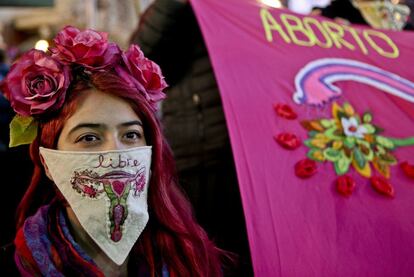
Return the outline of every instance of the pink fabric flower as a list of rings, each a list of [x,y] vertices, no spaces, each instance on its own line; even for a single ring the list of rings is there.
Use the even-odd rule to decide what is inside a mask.
[[[125,65],[125,69],[119,66],[115,68],[120,77],[129,83],[133,87],[142,92],[148,101],[153,105],[157,102],[165,98],[165,94],[161,91],[166,88],[167,84],[165,81],[160,68],[156,63],[146,58],[143,53],[137,45],[131,45],[125,53],[122,53],[122,59]]]
[[[12,106],[16,113],[24,116],[28,116],[41,114],[47,111],[53,111],[59,109],[63,104],[68,86],[70,82],[70,74],[69,67],[60,63],[60,62],[41,51],[32,49],[20,58],[11,68],[5,80],[3,89]]]
[[[54,39],[55,47],[50,49],[52,56],[66,63],[74,63],[79,64],[91,70],[102,70],[107,67],[114,64],[117,58],[119,58],[120,50],[118,46],[114,43],[109,43],[107,39],[107,33],[99,32],[89,29],[83,31],[71,26],[67,26],[61,31],[60,31]]]

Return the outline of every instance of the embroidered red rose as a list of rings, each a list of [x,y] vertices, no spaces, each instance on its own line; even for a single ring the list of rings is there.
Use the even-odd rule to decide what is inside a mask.
[[[159,66],[155,63],[144,56],[138,45],[131,45],[125,53],[122,53],[122,59],[127,70],[125,72],[124,67],[117,66],[115,69],[121,78],[128,82],[131,86],[144,93],[147,99],[150,103],[154,103],[165,98],[165,94],[161,91],[167,87],[167,86]]]
[[[381,194],[391,197],[395,196],[394,195],[394,190],[390,182],[386,179],[380,176],[373,176],[370,178],[370,182],[372,186],[375,190]]]
[[[405,161],[400,164],[400,167],[403,171],[406,176],[410,178],[414,179],[414,165],[410,164],[409,163]]]
[[[344,176],[339,176],[336,180],[336,188],[339,193],[344,196],[350,196],[353,192],[354,189],[356,185],[354,179],[351,177],[347,175],[342,175]]]
[[[119,58],[120,50],[118,46],[114,43],[109,43],[107,39],[107,33],[99,32],[89,29],[83,31],[71,26],[66,26],[63,30],[58,33],[54,40],[55,44],[55,48],[50,48],[53,57],[55,57],[64,62],[69,63],[74,63],[79,64],[91,70],[102,70],[108,66],[114,64],[115,60]]]
[[[274,104],[274,108],[277,114],[281,117],[291,120],[293,120],[297,118],[297,114],[295,112],[289,105],[285,104],[277,103],[278,104]]]
[[[306,158],[297,162],[295,165],[295,172],[296,176],[297,176],[304,179],[313,176],[317,171],[317,165],[315,161],[311,160]]]
[[[62,105],[64,101],[67,89],[71,80],[69,69],[66,65],[61,64],[60,62],[41,51],[33,49],[22,56],[11,68],[5,80],[3,89],[12,106],[16,113],[24,116],[28,116],[41,114],[47,111],[53,111],[59,109]]]
[[[279,143],[277,144],[281,145],[283,148],[291,150],[297,149],[301,144],[301,142],[300,140],[295,134],[289,133],[280,133],[279,135],[275,136],[275,140]]]

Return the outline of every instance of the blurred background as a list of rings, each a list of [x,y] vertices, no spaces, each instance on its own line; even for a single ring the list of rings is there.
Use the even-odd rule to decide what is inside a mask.
[[[0,0],[0,49],[6,51],[6,61],[14,60],[19,54],[33,47],[40,49],[46,49],[50,40],[60,28],[68,24],[83,28],[87,27],[107,31],[110,35],[110,39],[125,47],[139,20],[140,15],[153,0],[120,0],[116,1],[104,0]],[[328,6],[331,0],[256,0],[272,7],[286,7],[293,11],[304,14],[310,13],[314,7],[323,7]],[[392,0],[392,2],[406,2],[411,7],[413,0]],[[335,0],[339,2],[348,0]]]

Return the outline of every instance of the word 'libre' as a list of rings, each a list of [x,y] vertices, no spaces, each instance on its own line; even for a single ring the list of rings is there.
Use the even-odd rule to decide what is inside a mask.
[[[114,160],[112,158],[106,159],[104,155],[100,154],[98,158],[98,165],[92,168],[111,168],[115,169],[116,168],[135,167],[139,166],[140,164],[139,160],[133,159],[128,159],[130,158],[125,159],[120,155],[118,155],[118,158]]]
[[[399,55],[399,50],[396,44],[386,34],[376,30],[370,29],[356,29],[345,25],[341,25],[331,21],[327,21],[319,20],[313,17],[300,17],[290,14],[280,13],[279,22],[273,16],[268,9],[262,8],[260,14],[267,41],[272,43],[275,33],[279,34],[285,43],[293,43],[300,46],[310,47],[317,46],[324,48],[330,48],[335,47],[339,49],[343,48],[353,51],[360,51],[367,56],[372,50],[385,57],[390,58],[397,58]]]

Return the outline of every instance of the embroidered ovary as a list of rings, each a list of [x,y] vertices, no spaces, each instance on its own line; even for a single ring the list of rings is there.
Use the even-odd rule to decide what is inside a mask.
[[[85,170],[79,172],[75,171],[73,176],[70,181],[74,190],[83,196],[96,199],[101,196],[104,191],[110,202],[109,212],[110,230],[110,237],[112,241],[117,242],[121,240],[122,236],[122,227],[128,215],[128,211],[127,200],[132,187],[133,193],[132,197],[139,197],[143,191],[145,186],[145,167],[141,167],[135,174],[128,173],[123,171],[114,171],[101,175],[91,170]]]

